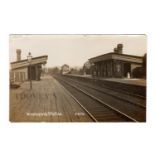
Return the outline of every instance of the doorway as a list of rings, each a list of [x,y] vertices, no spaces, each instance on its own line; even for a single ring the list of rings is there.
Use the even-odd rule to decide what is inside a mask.
[[[124,63],[124,77],[125,77],[129,76],[126,74],[130,73],[131,76],[131,64],[129,63]]]

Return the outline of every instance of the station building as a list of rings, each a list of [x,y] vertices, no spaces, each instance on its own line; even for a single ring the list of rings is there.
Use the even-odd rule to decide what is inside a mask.
[[[70,72],[70,68],[69,65],[65,64],[61,67],[61,74],[63,74],[64,75],[69,73]]]
[[[37,57],[33,57],[30,64],[28,61],[28,59],[25,59],[21,60],[21,50],[19,49],[16,50],[17,56],[17,60],[15,62],[11,62],[10,67],[11,67],[10,74],[10,80],[12,83],[15,82],[23,82],[31,79],[32,80],[40,80],[42,69],[42,65],[45,65],[47,62],[48,56],[46,55],[41,56]]]
[[[92,76],[103,77],[107,78],[108,77],[121,78],[129,76],[132,77],[132,73],[133,69],[137,67],[141,67],[142,65],[143,59],[142,59],[143,57],[131,55],[123,54],[123,44],[118,44],[116,48],[115,47],[113,52],[98,56],[89,59],[89,60],[91,64],[91,72]]]

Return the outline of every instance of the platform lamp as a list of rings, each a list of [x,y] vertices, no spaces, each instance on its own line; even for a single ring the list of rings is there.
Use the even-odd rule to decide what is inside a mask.
[[[31,66],[32,56],[30,52],[29,53],[27,57],[27,58],[29,65],[29,75],[30,85],[30,89],[32,89],[32,79],[31,75],[32,77],[31,72]]]

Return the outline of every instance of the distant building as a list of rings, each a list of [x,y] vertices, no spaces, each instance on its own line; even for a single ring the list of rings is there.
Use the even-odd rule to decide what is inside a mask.
[[[40,80],[42,69],[42,65],[45,64],[46,64],[48,56],[46,55],[37,57],[33,57],[31,61],[31,69],[30,67],[30,63],[29,65],[28,59],[25,59],[21,60],[21,50],[19,49],[16,50],[17,56],[17,60],[15,62],[11,62],[10,78],[11,82],[23,82],[30,79],[30,74],[31,76],[31,80]]]
[[[114,77],[119,78],[128,77],[132,76],[132,72],[134,68],[143,66],[142,65],[143,59],[143,57],[131,55],[123,54],[123,44],[119,44],[118,43],[117,48],[114,48],[114,52],[109,53],[102,55],[91,58],[89,60],[91,64],[91,72],[92,76],[103,77]]]
[[[69,65],[65,64],[61,67],[61,72],[64,76],[64,74],[68,74],[70,72],[70,68]]]

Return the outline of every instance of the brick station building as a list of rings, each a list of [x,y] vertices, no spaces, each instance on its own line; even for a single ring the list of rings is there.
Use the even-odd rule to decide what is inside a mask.
[[[123,44],[118,44],[116,48],[114,48],[114,52],[109,53],[102,55],[91,58],[89,60],[92,65],[91,66],[91,72],[92,76],[103,77],[113,77],[120,78],[127,77],[129,74],[132,78],[132,73],[133,69],[137,67],[141,67],[142,65],[142,57],[138,56],[123,54]]]
[[[21,50],[19,49],[16,50],[17,56],[17,60],[15,62],[11,62],[10,78],[11,82],[22,82],[26,81],[30,79],[30,74],[31,76],[31,80],[40,80],[42,69],[42,65],[46,64],[47,62],[48,56],[46,55],[41,56],[37,57],[33,57],[31,61],[31,68],[30,66],[30,62],[29,64],[28,59],[25,59],[21,60]]]

